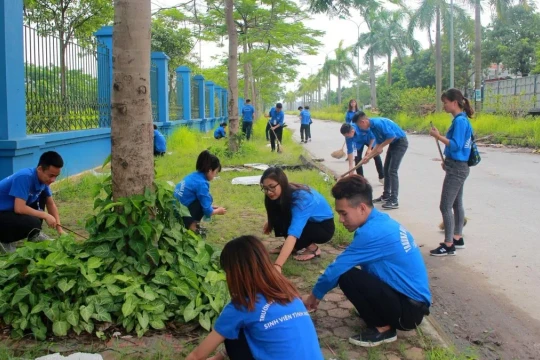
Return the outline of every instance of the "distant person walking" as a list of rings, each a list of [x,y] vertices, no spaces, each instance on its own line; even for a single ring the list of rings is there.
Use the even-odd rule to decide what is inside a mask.
[[[445,112],[452,114],[453,118],[451,125],[445,136],[441,135],[436,127],[432,127],[429,134],[446,145],[444,153],[445,159],[442,168],[446,173],[443,184],[440,205],[445,231],[445,238],[438,248],[430,251],[431,256],[442,256],[455,255],[456,248],[465,248],[463,233],[465,214],[463,203],[463,191],[465,181],[469,175],[469,170],[468,162],[471,151],[472,137],[472,128],[469,119],[474,113],[469,101],[458,89],[448,89],[441,97]]]
[[[361,160],[361,164],[366,164],[369,160],[382,153],[384,148],[388,146],[384,164],[384,191],[381,197],[373,200],[373,202],[383,202],[382,209],[399,209],[398,199],[399,183],[398,171],[402,160],[408,148],[408,141],[405,132],[396,124],[392,120],[385,118],[368,118],[366,114],[362,111],[358,111],[353,117],[353,123],[357,124],[359,128],[366,131],[371,130],[374,134],[377,145],[372,151]]]
[[[310,130],[311,116],[309,109],[309,106],[306,105],[300,113],[301,126],[300,130],[301,138],[301,142],[306,143],[309,141],[311,142],[311,134]]]
[[[250,99],[246,99],[245,104],[242,109],[241,111],[242,115],[242,131],[245,135],[247,140],[250,140],[252,129],[253,122],[255,115],[255,110],[253,106],[251,105],[251,101]]]

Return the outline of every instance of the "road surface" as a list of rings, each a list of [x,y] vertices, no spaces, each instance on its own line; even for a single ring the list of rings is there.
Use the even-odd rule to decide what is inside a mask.
[[[400,210],[390,210],[390,214],[408,228],[422,248],[429,271],[434,303],[431,312],[455,343],[463,349],[473,344],[484,359],[540,359],[540,257],[535,246],[540,239],[540,156],[522,151],[481,147],[482,162],[471,170],[465,186],[464,204],[469,222],[464,231],[467,248],[459,251],[457,256],[438,258],[428,256],[428,251],[436,247],[444,237],[438,226],[441,221],[439,202],[444,173],[441,169],[439,155],[433,138],[420,135],[408,135],[409,147],[400,169]],[[303,146],[315,157],[324,158],[323,164],[335,172],[342,173],[349,169],[346,161],[333,159],[329,154],[343,144],[344,138],[339,132],[340,123],[315,119],[311,129],[313,141]],[[374,198],[382,194],[382,185],[378,184],[375,166],[372,161],[363,167],[365,175],[374,187]],[[296,117],[288,115],[286,121],[294,132],[293,138],[299,141],[299,124]]]

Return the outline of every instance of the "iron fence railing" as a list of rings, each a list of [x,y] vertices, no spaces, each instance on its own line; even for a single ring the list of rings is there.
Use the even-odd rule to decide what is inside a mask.
[[[191,84],[191,118],[194,119],[198,119],[200,118],[199,109],[199,85],[198,81],[192,79]]]
[[[27,133],[32,134],[96,128],[110,125],[110,70],[108,66],[108,49],[100,44],[84,47],[72,42],[65,42],[58,37],[49,35],[45,36],[37,30],[25,25],[23,29],[24,33],[24,48]],[[98,83],[98,74],[104,78]]]
[[[151,96],[152,114],[152,118],[153,122],[156,122],[159,116],[158,101],[158,89],[157,85],[158,73],[158,69],[155,63],[153,62],[151,63],[150,74],[150,86]]]
[[[171,121],[181,120],[183,117],[183,80],[181,76],[178,76],[176,80],[176,85],[169,93],[169,117]]]

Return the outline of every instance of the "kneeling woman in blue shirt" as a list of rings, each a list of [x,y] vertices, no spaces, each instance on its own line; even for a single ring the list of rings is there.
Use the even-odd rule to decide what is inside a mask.
[[[226,274],[226,278],[232,302],[228,303],[216,321],[213,330],[185,360],[205,360],[224,341],[227,354],[221,352],[210,359],[215,360],[222,360],[228,355],[231,360],[271,360],[284,359],[307,360],[322,360],[323,358],[314,325],[293,284],[273,268],[269,254],[260,240],[252,236],[243,236],[233,240],[226,244],[221,254],[220,263]]]
[[[271,167],[264,172],[261,178],[261,189],[265,194],[265,204],[268,220],[263,229],[264,234],[269,234],[273,229],[276,237],[286,237],[283,245],[271,251],[271,253],[280,253],[275,262],[275,266],[279,271],[292,252],[305,249],[302,253],[295,256],[295,260],[306,261],[320,256],[320,250],[317,245],[330,241],[335,231],[334,217],[331,207],[321,194],[305,185],[289,183],[286,174],[279,168]]]
[[[189,209],[191,217],[182,217],[185,227],[195,232],[203,216],[222,215],[226,214],[226,209],[222,207],[212,206],[213,200],[209,190],[210,184],[208,183],[214,179],[221,169],[220,159],[206,150],[199,154],[196,164],[196,171],[185,177],[181,182],[176,185],[174,196],[180,203]]]

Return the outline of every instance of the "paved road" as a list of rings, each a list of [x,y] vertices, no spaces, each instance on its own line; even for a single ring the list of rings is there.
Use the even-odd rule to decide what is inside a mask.
[[[438,227],[441,217],[438,207],[443,176],[434,139],[427,136],[409,135],[409,148],[400,169],[400,209],[391,211],[391,215],[404,224],[415,237],[426,257],[434,299],[433,313],[445,329],[461,347],[478,344],[483,358],[503,358],[536,359],[540,358],[540,264],[540,257],[535,246],[539,239],[540,231],[540,156],[512,150],[481,147],[482,163],[473,169],[466,183],[464,202],[469,223],[465,228],[466,249],[459,251],[456,257],[436,258],[427,255],[444,238]],[[343,145],[343,138],[339,132],[340,123],[315,120],[312,126],[313,142],[304,145],[313,156],[324,158],[324,165],[340,174],[348,169],[346,161],[333,159],[329,154]],[[375,165],[370,161],[363,171],[374,186],[374,196],[382,195],[382,185],[378,185]],[[301,127],[292,115],[286,119],[292,130]],[[299,131],[295,131],[294,138],[299,141]]]

